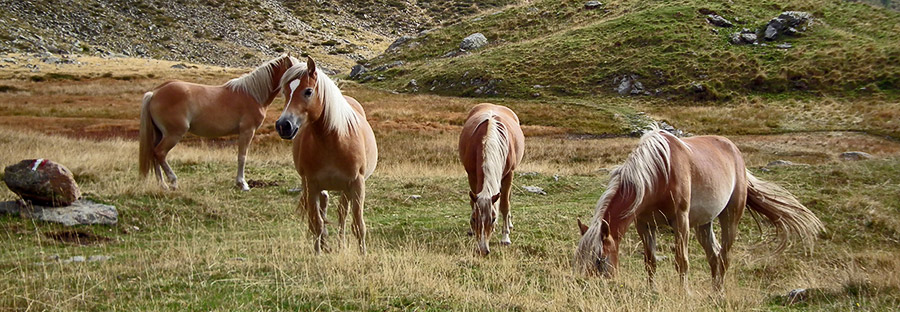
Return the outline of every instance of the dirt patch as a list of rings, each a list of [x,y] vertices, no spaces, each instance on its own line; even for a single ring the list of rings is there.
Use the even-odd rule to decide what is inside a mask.
[[[280,185],[281,181],[276,181],[256,180],[252,180],[252,179],[247,181],[248,184],[250,188],[256,188],[269,187],[276,186]]]
[[[104,243],[111,241],[111,238],[96,235],[82,230],[67,230],[61,231],[44,233],[45,237],[61,242],[79,245],[88,245]]]

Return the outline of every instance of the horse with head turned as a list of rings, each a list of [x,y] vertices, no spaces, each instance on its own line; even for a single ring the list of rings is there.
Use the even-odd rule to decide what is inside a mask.
[[[507,107],[486,103],[471,108],[459,138],[459,157],[467,173],[470,190],[469,195],[472,212],[470,221],[471,231],[476,241],[475,253],[485,256],[490,253],[489,243],[498,215],[503,215],[503,222],[501,244],[506,245],[512,244],[509,236],[512,226],[510,211],[510,195],[514,171],[523,158],[524,152],[524,137],[517,115]]]
[[[244,169],[247,152],[255,132],[264,122],[266,110],[280,91],[280,79],[287,69],[299,63],[297,59],[286,54],[262,64],[254,70],[238,78],[233,79],[220,86],[213,86],[177,81],[166,82],[144,95],[141,110],[141,118],[139,146],[139,173],[145,177],[152,169],[163,188],[177,188],[177,177],[166,160],[168,153],[182,138],[188,132],[201,136],[214,138],[229,135],[238,134],[238,168],[235,182],[238,188],[245,191],[250,189],[244,178]],[[163,171],[168,179],[168,186],[163,179]]]
[[[318,67],[313,59],[309,58],[306,65],[298,65],[291,68],[283,75],[281,82],[286,100],[284,111],[276,123],[276,130],[284,140],[293,140],[293,158],[296,169],[302,180],[303,188],[298,210],[308,215],[308,227],[314,238],[314,248],[317,253],[329,250],[326,243],[327,233],[324,220],[326,216],[329,190],[343,192],[338,211],[340,244],[344,244],[344,229],[348,208],[353,212],[353,231],[358,240],[360,253],[366,254],[366,227],[363,215],[366,192],[366,181],[374,171],[377,163],[377,147],[373,131],[366,119],[366,114],[359,102],[352,97],[344,96],[334,82]]]

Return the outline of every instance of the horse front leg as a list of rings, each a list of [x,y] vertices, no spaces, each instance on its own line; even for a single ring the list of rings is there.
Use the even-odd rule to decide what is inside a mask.
[[[514,174],[511,172],[501,180],[500,212],[503,218],[504,222],[501,234],[502,234],[500,241],[501,245],[511,245],[510,233],[511,231],[512,225],[510,213],[510,193]]]
[[[323,250],[328,251],[325,240],[325,226],[324,219],[319,208],[319,202],[321,194],[321,190],[317,186],[307,183],[304,186],[304,199],[306,204],[305,209],[307,213],[308,228],[314,239],[314,249],[316,254],[321,254]]]
[[[255,130],[251,128],[252,129],[247,130],[243,130],[240,134],[238,144],[238,163],[237,174],[235,182],[237,188],[241,189],[243,191],[248,191],[250,190],[249,186],[246,182],[244,176],[245,167],[246,155],[255,133]]]
[[[636,228],[641,238],[644,249],[644,254],[645,268],[648,274],[648,281],[650,286],[655,288],[654,278],[657,266],[656,249],[656,235],[658,230],[656,225],[651,218],[651,220],[639,220],[636,224]]]

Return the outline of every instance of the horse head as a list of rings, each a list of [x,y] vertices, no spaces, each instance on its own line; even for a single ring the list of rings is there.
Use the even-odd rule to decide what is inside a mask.
[[[282,138],[288,140],[293,139],[298,132],[301,126],[308,122],[316,121],[323,113],[322,97],[317,94],[318,90],[317,86],[318,74],[315,62],[312,58],[308,58],[306,69],[296,74],[292,74],[290,69],[281,80],[282,91],[286,99],[284,111],[276,123],[276,130]],[[291,69],[298,69],[298,67],[294,67]]]
[[[617,266],[618,256],[617,245],[611,235],[609,225],[606,220],[602,220],[599,226],[591,228],[577,220],[577,223],[582,236],[575,253],[574,262],[575,271],[590,276],[596,276],[613,277]]]
[[[496,206],[500,196],[499,193],[489,197],[485,196],[478,196],[471,191],[469,192],[470,200],[470,204],[472,207],[472,213],[470,222],[471,230],[475,237],[477,243],[475,252],[483,256],[487,256],[490,252],[488,243],[496,222],[498,213]]]

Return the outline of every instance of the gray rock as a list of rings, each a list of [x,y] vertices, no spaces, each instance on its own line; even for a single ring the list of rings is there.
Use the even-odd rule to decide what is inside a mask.
[[[172,64],[171,68],[176,69],[184,69],[188,68],[188,66],[182,63],[177,64],[173,65]]]
[[[845,152],[841,154],[839,156],[841,160],[848,161],[854,161],[865,160],[874,158],[874,156],[870,154],[864,152],[856,151],[852,151],[850,152]]]
[[[740,32],[733,32],[729,37],[729,41],[731,44],[738,45],[743,44],[745,43]]]
[[[807,12],[791,11],[787,11],[782,13],[768,22],[765,29],[765,40],[775,40],[778,36],[783,34],[788,35],[794,35],[805,29],[813,19],[811,14]]]
[[[547,194],[543,189],[543,188],[536,186],[522,186],[523,189],[528,192],[541,195],[547,195]]]
[[[722,27],[733,27],[733,24],[729,21],[723,17],[715,14],[709,14],[707,17],[707,22],[715,26]]]
[[[757,42],[757,35],[754,33],[743,33],[740,35],[742,41],[749,44],[753,44]]]
[[[484,46],[488,43],[487,38],[481,33],[476,33],[470,35],[463,39],[459,46],[461,50],[469,51],[478,49]]]
[[[12,58],[3,58],[2,61],[6,63],[17,64],[16,60]]]
[[[385,52],[389,53],[393,53],[399,51],[399,50],[403,45],[412,40],[416,38],[415,37],[409,36],[401,36],[401,37],[397,39],[387,48]]]
[[[776,167],[793,166],[796,164],[792,162],[784,160],[776,160],[767,164],[766,167]]]
[[[108,225],[114,225],[117,223],[118,213],[114,206],[101,204],[86,200],[77,200],[71,205],[63,207],[50,207],[35,205],[24,205],[19,202],[15,201],[0,202],[0,213],[22,216],[48,222],[60,223],[67,226],[95,224]]]
[[[405,64],[403,61],[396,61],[391,63],[379,66],[373,69],[374,72],[382,71],[395,67],[401,66]]]
[[[74,256],[65,261],[66,262],[85,262],[86,260],[84,256]]]
[[[783,49],[788,49],[792,48],[792,45],[789,43],[782,43],[784,44],[779,44],[775,46],[776,48]]]
[[[292,193],[298,193],[302,191],[302,188],[290,188],[292,189],[288,189],[287,192]]]
[[[644,90],[644,85],[636,79],[640,78],[635,75],[624,75],[626,76],[619,77],[614,80],[614,84],[618,83],[618,86],[614,89],[618,94],[623,95],[635,95],[650,94]]]
[[[422,195],[411,195],[407,197],[409,198],[407,199],[416,200],[422,199]]]
[[[352,66],[349,76],[349,78],[354,79],[367,72],[367,70],[363,65],[359,64]]]
[[[601,2],[597,1],[587,1],[584,6],[585,9],[595,9],[601,7],[603,4]]]
[[[9,189],[23,198],[36,204],[48,206],[65,206],[71,204],[81,196],[80,190],[71,172],[65,167],[52,161],[43,159],[26,159],[5,168],[4,181]]]

